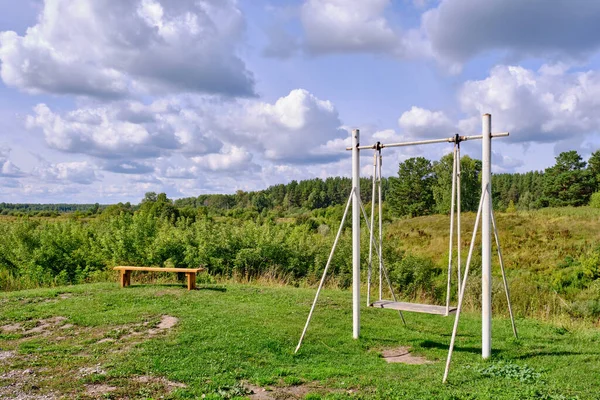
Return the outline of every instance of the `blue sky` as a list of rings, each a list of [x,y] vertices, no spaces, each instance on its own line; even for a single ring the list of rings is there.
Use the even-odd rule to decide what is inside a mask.
[[[165,192],[172,198],[259,189],[296,179],[350,175],[350,156],[344,151],[352,128],[361,128],[362,143],[426,139],[480,133],[481,113],[493,113],[493,131],[511,131],[511,137],[494,141],[494,172],[521,172],[551,167],[558,152],[575,149],[586,159],[600,144],[600,3],[586,0],[491,0],[484,2],[477,0],[247,0],[0,0],[0,202],[138,202],[147,191]],[[387,150],[384,154],[384,175],[395,175],[399,161],[420,155],[435,160],[451,150],[447,144]],[[479,143],[466,143],[463,152],[479,158]],[[371,153],[363,152],[363,175],[368,176]]]

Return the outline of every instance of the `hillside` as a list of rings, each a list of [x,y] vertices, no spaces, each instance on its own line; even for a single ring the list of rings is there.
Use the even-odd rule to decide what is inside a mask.
[[[501,245],[515,309],[519,314],[541,317],[547,317],[565,312],[572,316],[584,316],[600,317],[600,235],[600,210],[587,207],[562,207],[510,213],[496,213]],[[433,215],[395,221],[385,228],[385,239],[388,247],[431,260],[440,268],[444,279],[448,256],[449,216]],[[477,306],[480,282],[480,237],[478,236],[473,259],[471,285],[471,306]],[[462,253],[463,265],[466,260],[475,217],[475,213],[464,213],[462,220]],[[496,277],[494,288],[496,308],[502,312],[506,310],[501,283],[499,263],[493,244],[493,272]]]

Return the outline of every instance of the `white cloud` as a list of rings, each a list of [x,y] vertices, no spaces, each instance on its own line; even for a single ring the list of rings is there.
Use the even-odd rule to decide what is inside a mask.
[[[39,167],[34,170],[34,175],[38,176],[42,181],[49,182],[58,181],[71,183],[86,184],[91,184],[99,179],[96,175],[94,166],[86,161],[81,162],[66,162],[53,164],[49,164]]]
[[[141,0],[137,1],[107,0],[45,0],[36,25],[27,29],[23,37],[12,31],[0,32],[0,75],[6,84],[33,93],[41,92],[93,96],[105,98],[123,97],[133,93],[196,92],[246,96],[253,95],[253,77],[235,51],[244,29],[244,20],[235,0]]]
[[[554,0],[550,2],[543,0],[490,0],[486,1],[472,0],[443,0],[437,7],[427,11],[422,16],[421,30],[430,42],[434,54],[437,59],[457,69],[468,60],[477,55],[497,50],[506,52],[512,57],[524,58],[529,57],[544,57],[548,59],[580,58],[588,56],[600,48],[600,35],[597,34],[600,17],[600,3],[596,1],[580,0]]]
[[[249,104],[243,112],[243,118],[237,123],[241,124],[243,135],[262,148],[265,158],[272,161],[295,163],[320,163],[332,161],[344,155],[343,150],[333,152],[326,147],[327,142],[340,138],[346,138],[347,132],[340,129],[341,125],[338,113],[333,104],[329,101],[319,99],[304,89],[297,89],[291,91],[287,96],[279,98],[274,104],[259,102]],[[235,129],[234,121],[231,121],[232,129]]]
[[[0,149],[0,177],[7,178],[16,178],[21,177],[25,175],[9,158],[11,150],[11,148],[3,145]]]
[[[147,174],[158,173],[162,176],[191,177],[199,173],[208,172],[222,175],[236,171],[258,171],[265,162],[303,164],[332,162],[344,156],[344,143],[349,134],[342,128],[337,111],[331,101],[321,100],[304,89],[298,89],[272,103],[251,99],[236,101],[216,101],[200,96],[162,98],[148,104],[132,101],[122,101],[99,105],[89,105],[59,114],[44,104],[37,105],[26,120],[28,128],[41,131],[48,146],[62,152],[87,155],[96,159],[94,163],[107,171],[124,174]],[[176,157],[175,165],[158,167],[156,160]],[[192,162],[197,170],[190,170]]]
[[[388,51],[398,45],[398,38],[383,14],[386,7],[390,4],[390,0],[365,0],[361,1],[343,0],[307,0],[303,5],[301,11],[301,19],[306,36],[305,40],[308,51],[315,54],[338,52],[375,52]]]
[[[176,99],[168,100],[162,99],[147,105],[136,102],[126,102],[112,103],[95,107],[84,107],[62,114],[54,113],[46,104],[39,104],[34,109],[35,114],[27,117],[27,125],[30,129],[37,128],[42,130],[47,144],[51,147],[65,152],[82,153],[106,159],[129,158],[149,158],[171,153],[178,150],[190,154],[201,154],[219,150],[223,143],[212,134],[201,131],[207,126],[198,113],[187,108]]]
[[[261,169],[257,164],[252,163],[252,154],[242,147],[238,147],[233,145],[228,145],[223,147],[222,151],[218,153],[209,154],[202,156],[193,157],[192,159],[198,166],[211,171],[246,171],[249,169]]]
[[[429,44],[419,29],[411,29],[403,30],[389,18],[388,12],[392,4],[391,0],[305,0],[296,12],[290,12],[288,7],[281,7],[284,13],[275,13],[277,22],[265,31],[269,42],[263,52],[267,57],[284,58],[291,57],[300,51],[312,56],[353,53],[385,54],[401,58],[412,58],[425,57],[430,54]],[[300,37],[290,32],[290,20],[298,18],[303,33]]]
[[[497,66],[491,70],[490,75],[483,80],[469,81],[464,84],[459,96],[462,109],[468,114],[490,112],[493,118],[494,131],[512,131],[511,141],[526,142],[550,142],[561,141],[600,132],[600,117],[597,112],[600,105],[600,71],[570,72],[562,68],[553,68],[545,66],[536,71],[519,66]],[[477,116],[461,122],[463,126],[476,126]]]
[[[416,139],[429,139],[450,137],[457,133],[453,123],[442,111],[433,111],[414,106],[408,111],[404,112],[398,120],[398,124],[409,137]]]

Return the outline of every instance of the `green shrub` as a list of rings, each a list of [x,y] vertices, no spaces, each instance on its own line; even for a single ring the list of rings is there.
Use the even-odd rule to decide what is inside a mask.
[[[589,206],[600,209],[600,191],[593,193],[590,198]]]
[[[393,263],[390,267],[390,279],[393,285],[398,287],[400,294],[405,297],[415,298],[421,295],[435,299],[437,298],[435,277],[441,274],[441,268],[437,267],[431,259],[410,255],[406,255],[400,262]]]

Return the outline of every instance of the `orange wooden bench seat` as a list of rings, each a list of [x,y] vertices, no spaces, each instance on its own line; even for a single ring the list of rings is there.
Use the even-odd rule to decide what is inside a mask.
[[[172,268],[150,267],[126,266],[117,266],[113,269],[120,271],[120,283],[121,287],[125,287],[131,285],[131,271],[168,272],[185,273],[187,277],[187,286],[188,290],[192,290],[196,288],[196,275],[200,272],[205,271],[205,268]]]

